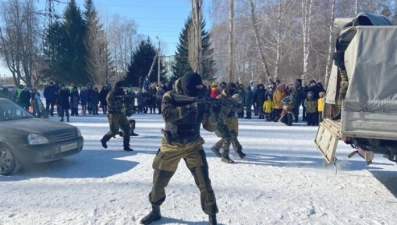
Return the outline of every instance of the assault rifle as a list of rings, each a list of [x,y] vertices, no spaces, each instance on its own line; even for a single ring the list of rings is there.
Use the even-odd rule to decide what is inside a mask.
[[[221,110],[219,114],[219,119],[223,119],[226,118],[233,108],[240,108],[243,106],[242,105],[232,98],[212,98],[199,96],[197,97],[191,97],[184,95],[174,93],[173,96],[174,101],[179,105],[184,106],[184,105],[188,105],[194,103],[199,103],[197,104],[202,106],[198,108],[201,108],[208,112],[209,111],[211,107],[215,106],[216,107],[220,107]]]

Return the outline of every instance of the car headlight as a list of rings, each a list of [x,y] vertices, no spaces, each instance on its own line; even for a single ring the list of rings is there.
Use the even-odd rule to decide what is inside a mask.
[[[79,137],[82,136],[80,129],[76,127],[77,133]]]
[[[45,137],[41,135],[37,134],[29,134],[27,138],[30,145],[34,145],[45,144],[49,143],[48,139]]]

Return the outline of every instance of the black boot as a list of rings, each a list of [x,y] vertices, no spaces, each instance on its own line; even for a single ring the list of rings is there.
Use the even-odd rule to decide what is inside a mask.
[[[241,160],[242,159],[246,157],[246,154],[241,151],[237,152]]]
[[[103,148],[107,148],[107,145],[105,140],[103,139],[100,140],[103,147]]]
[[[158,206],[152,206],[152,210],[148,215],[141,219],[140,224],[145,225],[151,224],[152,222],[157,221],[161,219],[160,207]]]
[[[111,136],[110,136],[106,134],[105,134],[101,140],[100,141],[103,147],[103,148],[107,148],[107,146],[106,142],[110,140]]]
[[[217,225],[217,223],[216,214],[212,215],[209,215],[209,225]]]
[[[227,163],[234,163],[234,161],[230,159],[229,155],[229,151],[226,151],[224,150],[221,155],[221,161]]]
[[[217,149],[214,145],[211,149],[214,154],[218,157],[221,157],[221,154],[219,149]]]
[[[133,151],[133,149],[131,149],[129,145],[124,145],[124,151]]]

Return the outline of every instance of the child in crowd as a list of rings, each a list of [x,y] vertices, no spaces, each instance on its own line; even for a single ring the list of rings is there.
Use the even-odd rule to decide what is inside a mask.
[[[324,121],[323,120],[322,115],[323,109],[324,97],[325,93],[324,92],[320,92],[319,94],[318,105],[317,107],[319,116],[318,115],[319,121],[320,122]]]
[[[263,112],[264,112],[266,117],[266,121],[270,121],[274,118],[272,118],[272,113],[274,106],[274,104],[272,100],[272,96],[268,95],[267,94],[267,98],[266,100],[263,104]]]
[[[310,126],[314,126],[318,125],[318,117],[317,106],[318,102],[314,99],[314,95],[313,92],[309,91],[307,94],[307,98],[305,99],[304,104],[306,108],[306,115],[307,125]]]
[[[217,82],[213,82],[211,86],[210,95],[211,98],[216,98],[219,94],[220,96],[220,91],[218,87],[218,83]]]

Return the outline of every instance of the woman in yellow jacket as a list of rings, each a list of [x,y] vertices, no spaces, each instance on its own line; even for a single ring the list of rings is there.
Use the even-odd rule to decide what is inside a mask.
[[[273,121],[276,122],[277,122],[280,116],[281,112],[283,108],[283,104],[282,100],[284,99],[285,95],[285,84],[279,84],[276,89],[273,95],[274,108],[273,111]]]

